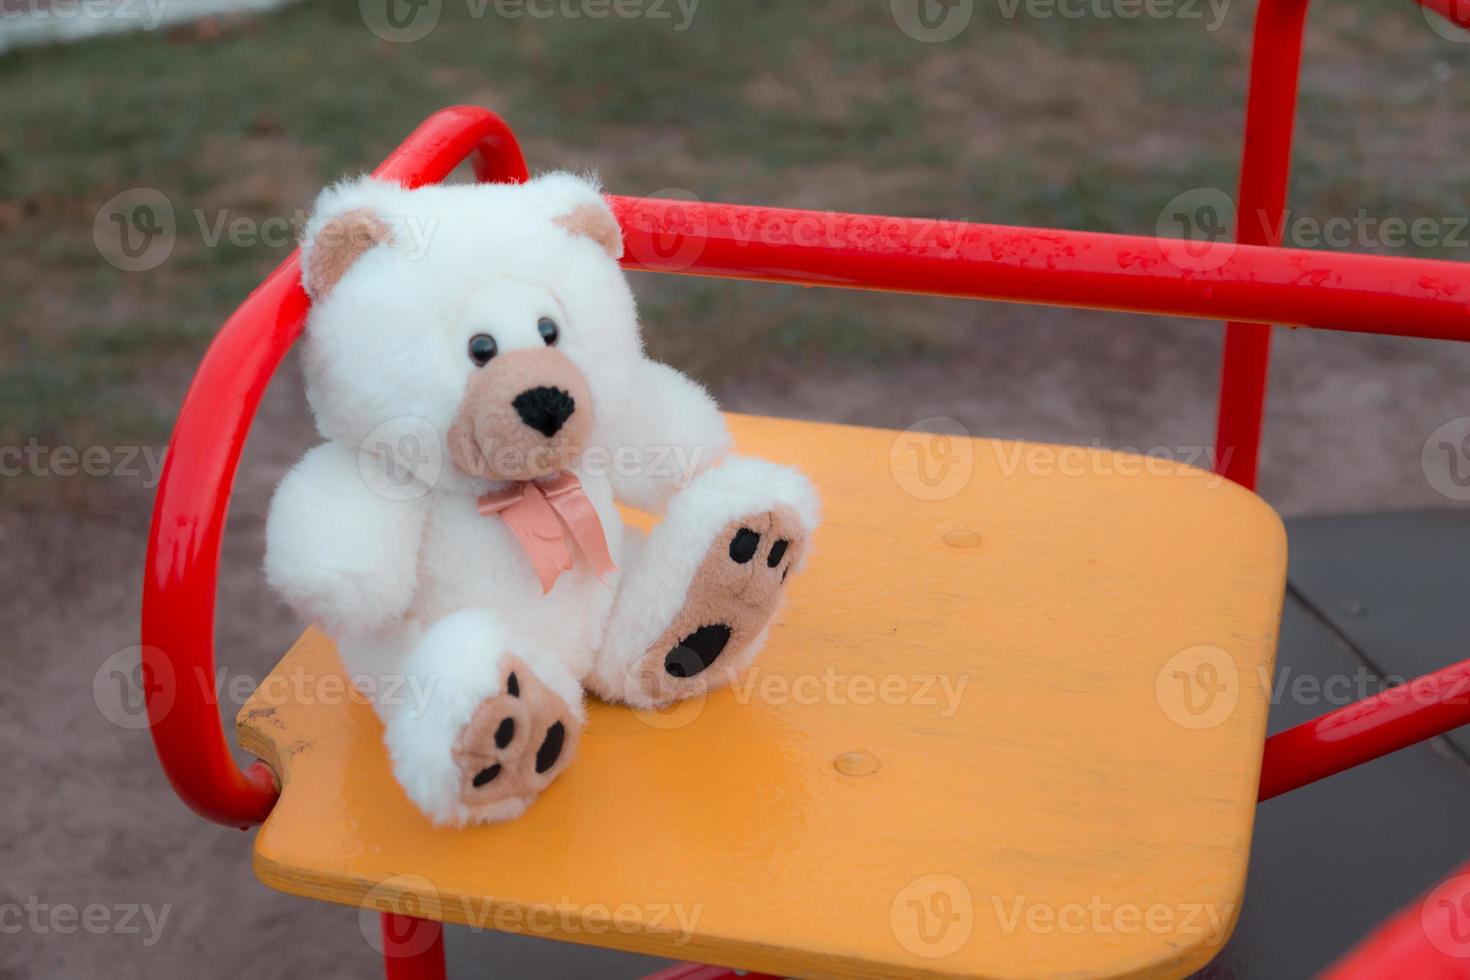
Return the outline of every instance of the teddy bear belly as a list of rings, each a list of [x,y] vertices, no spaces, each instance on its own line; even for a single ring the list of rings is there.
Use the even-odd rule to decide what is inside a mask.
[[[604,584],[579,554],[572,568],[560,574],[549,593],[544,593],[532,563],[505,523],[495,516],[481,516],[463,496],[458,498],[435,501],[428,514],[419,560],[418,586],[410,614],[426,625],[463,608],[487,609],[495,614],[514,643],[530,644],[556,654],[574,675],[581,678],[589,669],[615,594],[616,573]],[[623,526],[608,492],[604,502],[594,486],[588,486],[588,494],[600,514],[613,562],[621,563]]]

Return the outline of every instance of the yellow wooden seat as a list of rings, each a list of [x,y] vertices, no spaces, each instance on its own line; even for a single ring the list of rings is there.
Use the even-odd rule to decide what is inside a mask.
[[[239,715],[240,741],[282,774],[283,794],[255,840],[255,869],[265,883],[295,895],[783,975],[1028,977],[1184,975],[1209,960],[1230,933],[1242,898],[1285,574],[1285,537],[1278,517],[1250,492],[1184,465],[1107,452],[731,416],[737,447],[804,468],[822,489],[827,517],[765,652],[739,685],[659,714],[595,704],[576,763],[515,823],[457,831],[432,829],[393,782],[373,710],[348,692],[330,641],[308,631]]]

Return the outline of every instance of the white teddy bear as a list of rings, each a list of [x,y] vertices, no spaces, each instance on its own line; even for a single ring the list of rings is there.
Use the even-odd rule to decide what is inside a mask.
[[[266,563],[267,580],[293,607],[332,635],[349,676],[376,703],[396,779],[435,823],[458,825],[515,818],[570,764],[584,720],[583,691],[646,708],[697,695],[732,679],[761,648],[790,571],[801,563],[818,517],[818,496],[799,471],[728,453],[729,435],[715,404],[699,384],[644,356],[632,293],[619,265],[621,231],[596,185],[569,174],[550,174],[520,185],[441,185],[412,190],[366,178],[336,185],[320,194],[302,246],[303,281],[312,300],[303,360],[308,399],[324,441],[285,476],[269,510]],[[663,517],[648,536],[624,525],[615,501]]]

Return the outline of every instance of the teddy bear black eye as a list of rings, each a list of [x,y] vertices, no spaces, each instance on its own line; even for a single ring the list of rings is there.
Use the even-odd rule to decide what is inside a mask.
[[[469,340],[468,351],[471,360],[478,366],[483,366],[487,363],[496,355],[498,348],[496,341],[491,335],[482,333],[474,336]]]
[[[547,346],[554,346],[559,338],[559,329],[555,321],[548,317],[542,317],[538,323],[538,330],[543,340]]]

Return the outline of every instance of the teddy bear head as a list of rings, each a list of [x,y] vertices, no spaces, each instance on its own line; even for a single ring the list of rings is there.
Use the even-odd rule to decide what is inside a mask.
[[[303,359],[308,399],[322,435],[358,448],[360,452],[396,452],[393,433],[414,432],[424,454],[437,454],[433,484],[472,493],[496,483],[547,477],[574,465],[587,446],[599,444],[599,409],[613,410],[630,388],[642,353],[634,301],[618,262],[623,246],[618,225],[594,182],[557,172],[522,184],[436,185],[411,190],[367,177],[338,184],[321,193],[305,230],[301,259],[303,283],[312,301]]]

